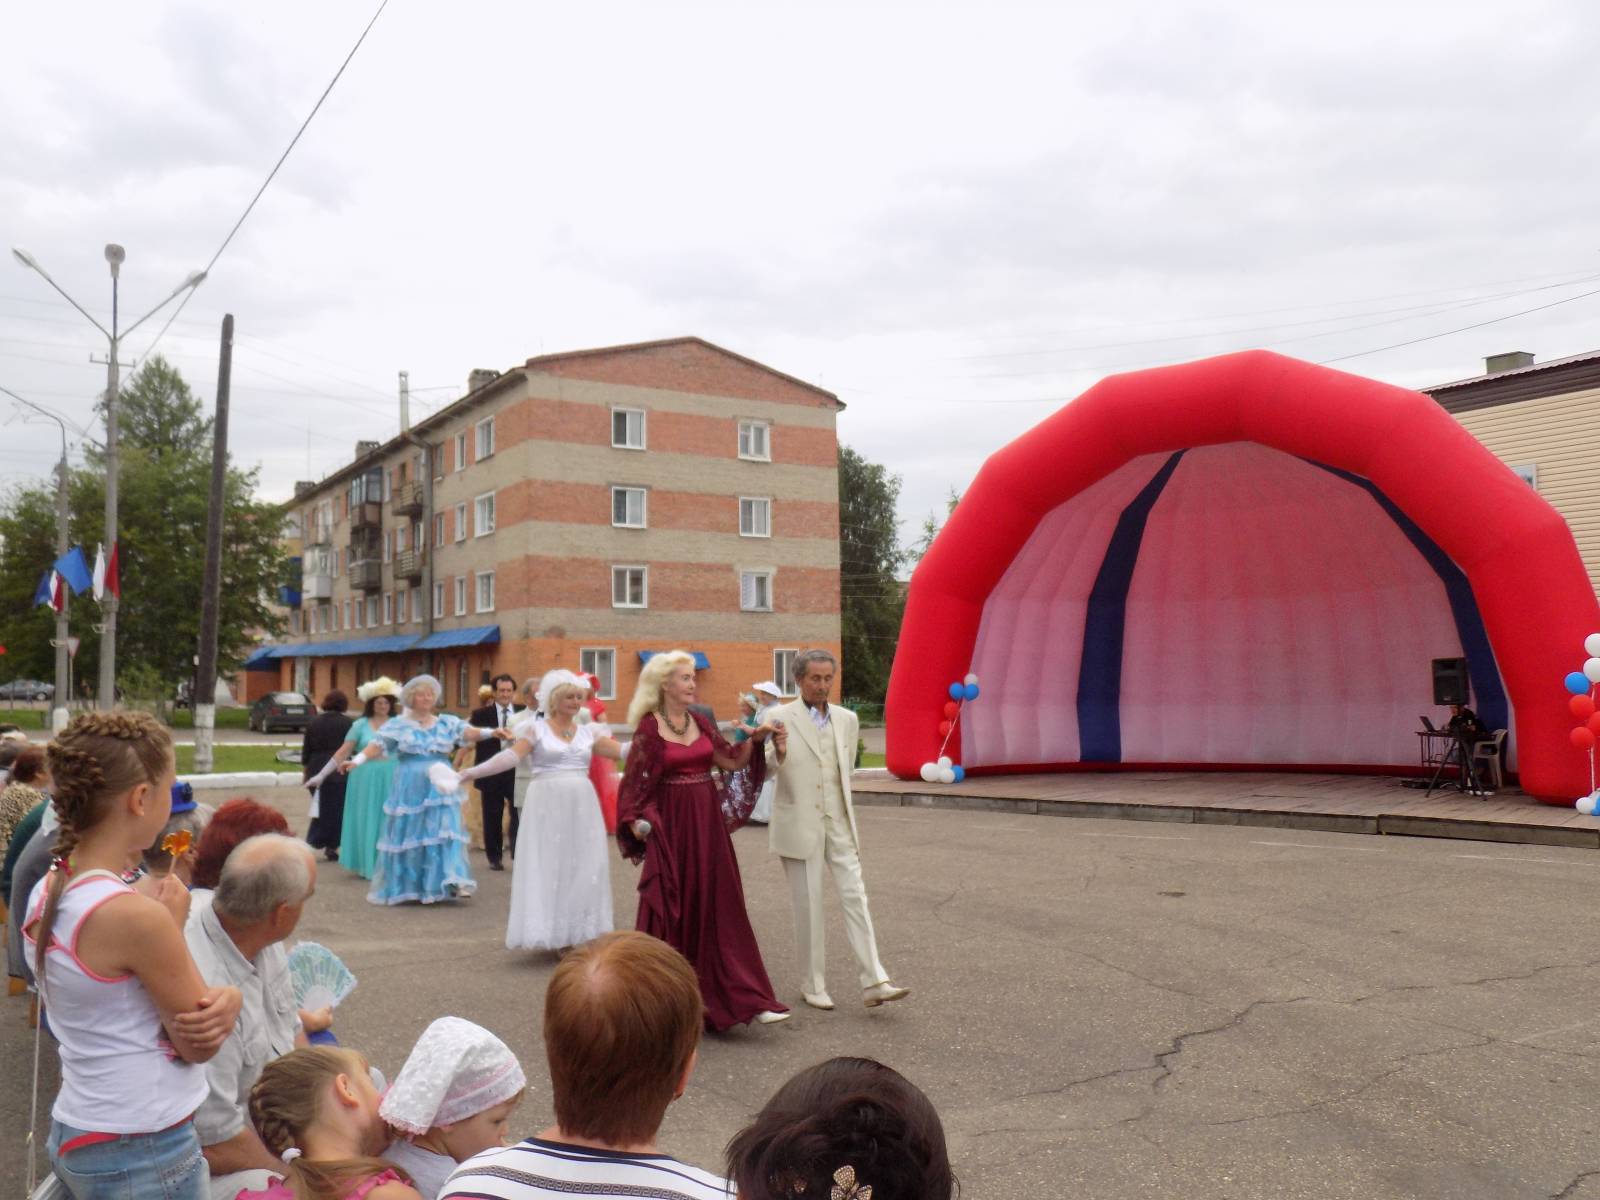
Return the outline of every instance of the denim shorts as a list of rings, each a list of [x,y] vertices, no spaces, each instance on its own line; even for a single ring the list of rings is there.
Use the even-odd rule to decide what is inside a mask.
[[[161,1132],[115,1136],[61,1152],[61,1147],[85,1136],[89,1133],[53,1120],[47,1146],[54,1171],[74,1200],[208,1200],[209,1172],[193,1122],[188,1120]]]

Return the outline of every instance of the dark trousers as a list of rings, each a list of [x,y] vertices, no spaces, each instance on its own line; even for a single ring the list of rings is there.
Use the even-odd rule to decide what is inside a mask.
[[[509,832],[512,858],[514,857],[519,825],[519,813],[514,803],[515,780],[508,771],[504,780],[484,780],[479,782],[484,824],[484,841],[486,855],[490,863],[501,862],[503,852],[502,819],[505,808],[510,805]]]

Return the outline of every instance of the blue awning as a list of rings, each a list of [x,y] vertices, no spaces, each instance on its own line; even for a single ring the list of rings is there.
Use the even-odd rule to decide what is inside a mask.
[[[708,658],[702,651],[689,651],[694,660],[696,670],[702,670],[709,669],[711,665]],[[646,662],[660,652],[655,650],[642,650],[638,652],[641,663]]]
[[[251,653],[241,665],[241,669],[248,670],[273,671],[277,670],[275,663],[277,646],[261,646]]]
[[[489,644],[497,644],[500,640],[500,627],[496,625],[436,631],[419,641],[413,648],[419,650],[441,649]]]
[[[393,636],[358,639],[338,639],[320,642],[278,645],[270,649],[273,658],[315,657],[338,657],[402,652],[414,648],[417,640],[414,635]]]

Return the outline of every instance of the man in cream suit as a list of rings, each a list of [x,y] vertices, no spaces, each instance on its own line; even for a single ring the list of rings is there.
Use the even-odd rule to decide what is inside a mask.
[[[858,721],[854,712],[828,703],[838,663],[827,650],[808,650],[798,655],[793,667],[801,698],[769,712],[784,732],[773,743],[777,784],[769,830],[770,849],[782,859],[791,890],[803,998],[808,1005],[825,1011],[835,1008],[824,982],[823,863],[831,869],[843,909],[847,935],[857,963],[864,1004],[869,1008],[906,997],[910,989],[895,985],[880,962],[859,863],[859,841],[852,806],[850,781],[857,742]]]

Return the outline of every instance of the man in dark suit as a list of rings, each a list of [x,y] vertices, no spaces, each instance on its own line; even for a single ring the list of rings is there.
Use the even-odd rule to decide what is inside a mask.
[[[491,870],[503,870],[502,856],[503,852],[502,818],[506,805],[510,806],[509,838],[513,858],[519,826],[519,814],[515,804],[515,772],[503,771],[475,781],[482,800],[485,851]],[[491,681],[494,692],[494,702],[472,711],[468,723],[481,728],[510,728],[515,715],[524,712],[523,707],[513,704],[517,684],[509,674],[500,674]],[[475,765],[482,764],[506,747],[504,742],[486,737],[475,744]]]

